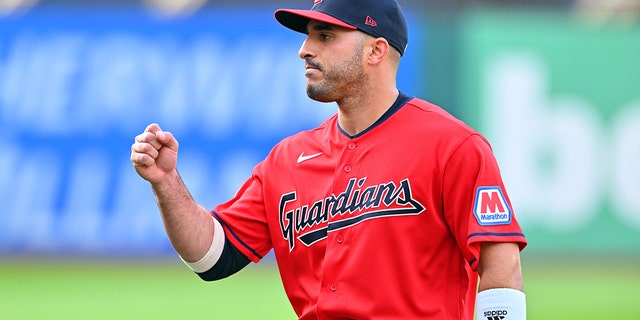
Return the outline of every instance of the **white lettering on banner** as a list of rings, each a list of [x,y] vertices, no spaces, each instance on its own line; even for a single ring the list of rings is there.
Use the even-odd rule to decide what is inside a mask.
[[[101,241],[102,233],[100,229],[104,226],[106,217],[103,212],[106,205],[107,189],[109,183],[110,173],[114,171],[110,166],[110,160],[105,151],[94,146],[82,150],[72,161],[68,181],[69,186],[63,196],[64,207],[62,208],[57,230],[66,235],[64,239],[71,245],[75,244],[80,248],[95,248]]]
[[[219,136],[228,135],[243,127],[243,133],[256,137],[264,136],[265,130],[276,133],[297,126],[301,129],[317,124],[335,111],[334,107],[320,107],[305,96],[302,62],[296,57],[297,45],[280,46],[267,40],[248,37],[236,44],[222,43],[212,36],[202,35],[183,44],[175,37],[152,39],[124,34],[100,37],[90,34],[57,33],[49,36],[21,33],[9,45],[6,57],[0,61],[0,116],[15,120],[10,124],[19,127],[27,126],[36,132],[48,134],[84,133],[98,136],[112,129],[128,132],[139,129],[142,122],[153,120],[178,130],[196,127],[203,129],[205,134]]]
[[[59,195],[59,188],[61,180],[60,159],[59,155],[51,150],[38,148],[27,153],[22,149],[2,144],[0,148],[0,164],[3,172],[0,178],[0,202],[2,206],[0,213],[0,225],[2,229],[0,233],[0,252],[2,251],[2,247],[13,242],[24,248],[35,247],[48,248],[54,236],[56,199]]]
[[[613,202],[614,206],[621,215],[624,221],[640,229],[640,100],[623,109],[617,116],[613,124],[615,140],[613,146],[613,153],[615,161],[613,165],[613,172],[612,176],[614,180],[613,189]]]
[[[54,32],[42,34],[19,32],[3,39],[0,49],[0,158],[0,252],[112,252],[121,253],[142,252],[150,254],[168,251],[169,245],[148,184],[137,176],[128,160],[128,149],[134,138],[149,122],[155,122],[189,140],[196,138],[201,144],[181,148],[179,168],[194,197],[208,207],[230,198],[271,145],[254,142],[270,139],[315,126],[336,110],[334,106],[319,106],[305,96],[303,62],[295,55],[299,47],[294,42],[283,46],[262,36],[256,39],[244,34],[236,43],[222,42],[212,36],[203,34],[185,40],[170,34],[162,38],[146,38],[139,34],[111,34],[100,36],[92,33]],[[231,140],[248,142],[246,146],[232,145]],[[225,153],[211,155],[221,144]]]
[[[618,206],[617,214],[640,230],[640,170],[636,162],[640,154],[640,104],[627,108],[627,112],[616,114],[612,128],[605,128],[600,117],[589,103],[575,96],[556,96],[550,99],[548,90],[550,77],[546,72],[546,65],[533,54],[512,52],[496,58],[487,68],[487,99],[484,103],[488,110],[483,121],[503,171],[504,179],[521,222],[542,225],[549,230],[564,231],[575,230],[592,223],[606,197],[614,197]],[[616,150],[609,150],[611,144]]]
[[[0,61],[0,108],[0,113],[4,119],[13,119],[11,124],[16,125],[28,123],[30,129],[46,132],[58,132],[65,133],[74,126],[69,126],[67,122],[74,120],[73,111],[67,109],[72,93],[70,85],[77,63],[77,51],[81,42],[79,38],[71,35],[49,39],[44,39],[31,34],[26,34],[21,37],[17,37],[13,43],[8,43],[7,57],[5,61]]]
[[[149,185],[135,174],[134,170],[126,159],[114,162],[100,149],[88,148],[70,158],[69,177],[65,177],[66,166],[59,152],[48,147],[29,150],[20,150],[14,146],[0,145],[0,201],[3,205],[0,217],[0,253],[11,252],[16,249],[38,252],[56,252],[67,250],[78,252],[118,252],[122,254],[139,251],[149,254],[159,253],[168,245],[165,233]],[[212,163],[203,155],[186,151],[181,157],[180,164],[186,169],[180,172],[195,198],[207,207],[230,198],[244,180],[251,173],[252,167],[258,160],[254,154],[232,154],[225,157],[218,174],[211,170]]]

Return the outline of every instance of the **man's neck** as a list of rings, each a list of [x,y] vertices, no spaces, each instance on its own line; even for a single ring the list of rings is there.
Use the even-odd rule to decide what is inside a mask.
[[[399,95],[399,91],[395,88],[387,90],[343,99],[337,102],[339,107],[338,114],[338,122],[341,128],[349,135],[354,136],[365,130],[375,123],[393,104]]]

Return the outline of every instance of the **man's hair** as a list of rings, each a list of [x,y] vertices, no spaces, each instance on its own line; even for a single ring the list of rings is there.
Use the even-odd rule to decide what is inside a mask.
[[[389,49],[388,56],[392,63],[395,65],[396,69],[398,68],[402,55],[396,48],[390,45],[389,44]],[[356,30],[359,35],[362,42],[363,41],[368,38],[374,39],[378,39],[376,37],[369,34],[360,30]]]

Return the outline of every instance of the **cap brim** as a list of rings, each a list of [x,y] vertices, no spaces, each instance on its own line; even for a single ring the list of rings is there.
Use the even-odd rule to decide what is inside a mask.
[[[307,26],[310,20],[315,20],[346,28],[355,30],[357,28],[334,17],[321,12],[310,10],[280,9],[274,14],[277,21],[286,27],[295,31],[307,34],[308,33]]]

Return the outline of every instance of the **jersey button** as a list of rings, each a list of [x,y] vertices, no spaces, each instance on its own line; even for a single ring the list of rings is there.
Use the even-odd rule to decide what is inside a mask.
[[[357,145],[356,144],[352,142],[353,143],[349,143],[348,145],[348,149],[350,150],[352,150],[356,149]]]
[[[330,286],[330,290],[334,292],[336,291],[338,287],[337,283],[332,283]]]
[[[336,238],[337,243],[342,244],[344,241],[344,237],[342,235],[338,235]]]
[[[344,170],[347,174],[348,173],[352,171],[352,167],[350,165],[346,165],[345,167],[344,165]]]

